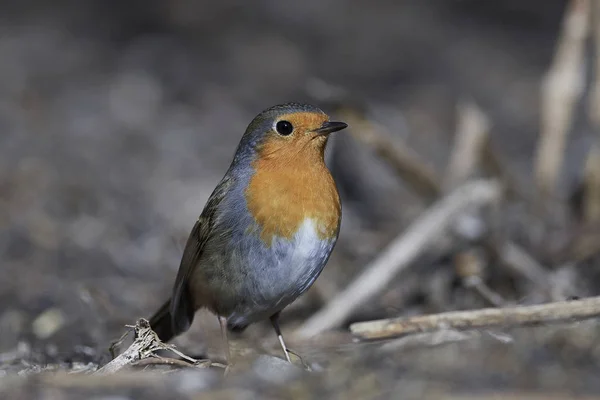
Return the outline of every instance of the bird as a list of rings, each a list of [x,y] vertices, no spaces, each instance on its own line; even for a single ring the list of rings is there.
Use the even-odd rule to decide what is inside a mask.
[[[251,324],[269,319],[287,361],[292,363],[279,324],[280,312],[309,289],[323,270],[338,239],[342,214],[341,201],[336,184],[325,162],[324,155],[330,134],[348,127],[347,123],[331,121],[328,115],[316,106],[300,103],[285,103],[265,109],[252,120],[242,136],[229,168],[210,196],[188,237],[170,297],[148,321],[162,342],[166,342],[188,330],[198,309],[207,309],[218,317],[226,361],[231,362],[228,332],[242,332]]]

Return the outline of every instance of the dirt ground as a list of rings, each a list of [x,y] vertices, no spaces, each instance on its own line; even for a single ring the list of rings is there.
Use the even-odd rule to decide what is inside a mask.
[[[371,301],[354,311],[341,327],[308,341],[289,339],[312,372],[282,362],[276,339],[267,323],[254,325],[233,341],[238,363],[224,379],[220,368],[140,368],[109,376],[88,374],[110,360],[107,347],[140,317],[148,317],[168,297],[187,235],[212,190],[228,166],[236,145],[248,122],[265,107],[293,100],[315,103],[337,118],[343,108],[325,99],[331,91],[342,90],[341,106],[354,105],[417,153],[442,177],[455,139],[458,103],[471,100],[490,118],[490,141],[518,187],[525,191],[533,186],[533,160],[540,128],[540,86],[553,58],[566,2],[555,0],[485,2],[470,0],[390,0],[258,1],[252,3],[195,1],[7,0],[0,5],[0,350],[0,397],[52,399],[203,398],[379,398],[484,399],[500,392],[508,398],[573,398],[600,393],[598,325],[595,320],[558,325],[471,332],[460,340],[432,345],[412,345],[408,342],[363,343],[353,340],[347,329],[352,322],[490,306],[461,282],[453,257],[465,248],[485,252],[481,244],[465,241],[444,248],[434,245]],[[349,135],[339,135],[332,141],[327,158],[342,195],[343,219],[340,239],[329,264],[313,288],[282,315],[282,331],[291,333],[340,291],[428,206],[373,152]],[[566,298],[599,295],[599,264],[595,253],[578,262],[556,255],[576,224],[569,197],[580,181],[583,162],[594,136],[583,105],[578,105],[555,198],[564,212],[540,219],[552,223],[550,239],[542,245],[531,243],[537,225],[519,201],[505,204],[501,210],[506,235],[531,251]],[[504,268],[486,252],[485,283],[509,303],[530,304],[544,302],[527,281]],[[175,342],[185,353],[221,358],[217,319],[201,313],[191,330]],[[586,69],[593,71],[593,59],[586,57]]]

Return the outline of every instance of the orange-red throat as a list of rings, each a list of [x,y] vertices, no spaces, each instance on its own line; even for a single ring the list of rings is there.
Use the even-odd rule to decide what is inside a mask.
[[[324,153],[328,135],[317,132],[328,120],[327,114],[313,112],[300,112],[281,115],[277,121],[289,121],[294,127],[293,133],[286,136],[279,135],[274,128],[266,133],[257,150],[257,156],[252,165],[254,173],[245,192],[248,208],[260,228],[260,237],[266,244],[270,244],[275,236],[291,239],[306,219],[312,219],[320,239],[329,239],[337,236],[341,212],[341,204],[335,183],[324,161]]]

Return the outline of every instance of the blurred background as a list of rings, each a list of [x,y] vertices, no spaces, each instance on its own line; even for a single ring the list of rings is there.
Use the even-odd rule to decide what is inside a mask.
[[[352,343],[344,334],[350,323],[378,318],[585,297],[599,293],[598,235],[593,235],[598,205],[597,116],[594,100],[598,19],[591,19],[596,1],[534,0],[477,1],[473,0],[307,0],[303,1],[103,0],[3,0],[0,4],[0,348],[5,371],[56,362],[106,362],[106,347],[139,317],[149,317],[169,294],[188,232],[229,164],[238,141],[250,120],[268,106],[289,101],[311,102],[352,127],[332,140],[326,157],[342,194],[344,210],[341,238],[326,269],[310,292],[283,313],[283,332],[291,332],[338,294],[396,237],[443,195],[471,177],[498,178],[505,190],[496,210],[495,229],[480,215],[462,233],[431,244],[377,296],[351,313],[328,342],[333,359],[337,342]],[[481,338],[463,348],[429,350],[409,357],[421,360],[420,372],[453,369],[435,377],[435,381],[454,381],[461,387],[545,386],[597,388],[597,326],[584,324],[557,331],[518,331],[513,342]],[[176,343],[195,354],[219,352],[216,319],[199,317],[193,329]],[[345,362],[350,375],[383,368],[380,387],[396,387],[398,370],[411,375],[411,365],[392,357],[385,362]],[[279,356],[268,323],[251,327],[241,338],[264,338]],[[461,260],[476,259],[475,272],[465,272]],[[502,252],[506,243],[520,251],[516,259]],[[530,257],[534,267],[523,267],[520,256]],[[473,165],[458,165],[474,154]],[[481,285],[469,285],[472,274]],[[343,352],[359,354],[361,346]]]

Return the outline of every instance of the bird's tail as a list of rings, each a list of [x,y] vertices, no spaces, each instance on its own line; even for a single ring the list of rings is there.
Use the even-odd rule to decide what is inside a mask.
[[[172,317],[170,311],[170,300],[171,299],[167,300],[149,320],[152,330],[157,333],[160,339],[165,343],[172,339],[176,334],[174,331]]]

